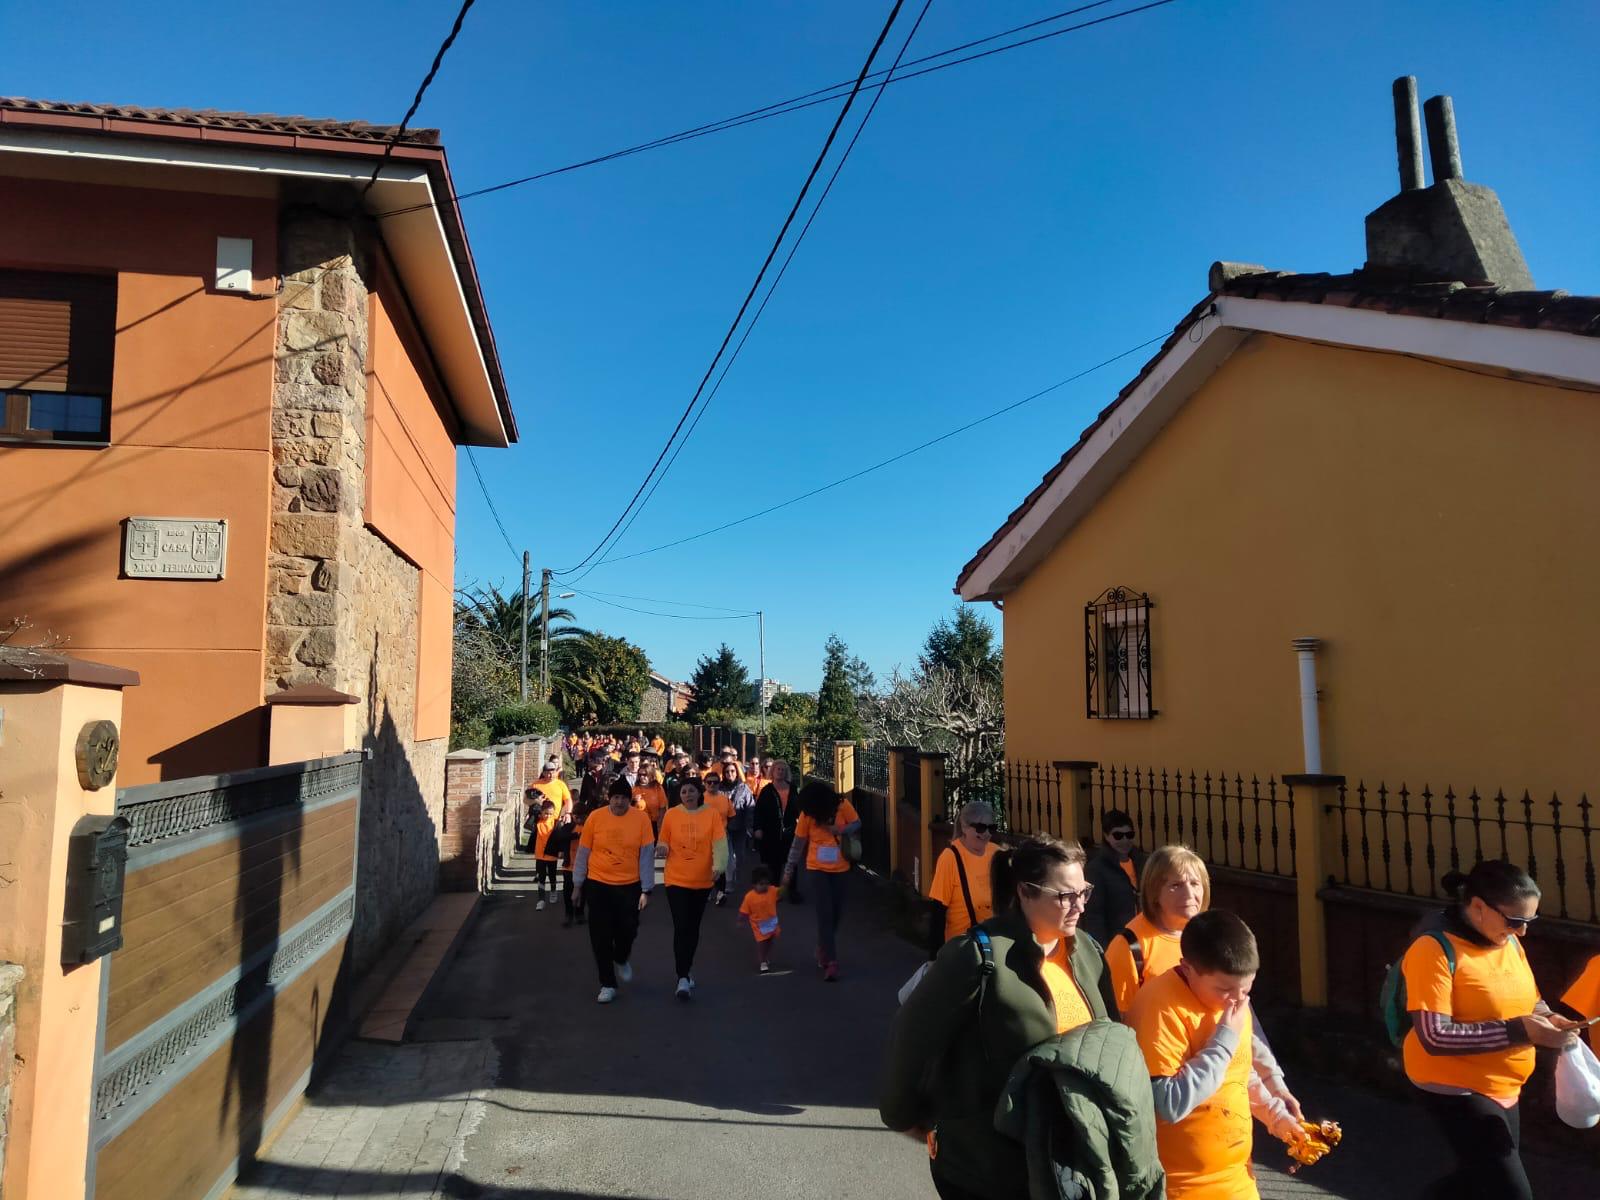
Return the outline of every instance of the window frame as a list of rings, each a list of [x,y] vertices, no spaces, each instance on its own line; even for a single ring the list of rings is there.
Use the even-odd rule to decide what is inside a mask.
[[[103,446],[110,444],[110,397],[78,392],[33,391],[24,389],[8,389],[0,392],[0,442],[11,444],[86,446]],[[98,401],[100,405],[100,425],[94,432],[34,428],[30,425],[32,405],[35,396],[54,398],[67,397]]]
[[[1154,695],[1151,610],[1154,606],[1147,593],[1114,585],[1085,605],[1085,674],[1086,718],[1106,720],[1149,720],[1159,714]],[[1136,631],[1132,643],[1126,639],[1129,630]],[[1115,671],[1107,669],[1114,659],[1118,664]]]
[[[119,280],[115,273],[0,268],[0,297],[22,324],[0,329],[0,362],[9,370],[0,386],[0,445],[98,447],[111,445],[111,402],[117,338],[115,315]],[[15,367],[37,352],[37,315],[27,307],[34,302],[50,305],[68,303],[63,354],[48,371],[16,373]],[[95,402],[98,406],[98,426],[92,430],[33,428],[37,398]]]

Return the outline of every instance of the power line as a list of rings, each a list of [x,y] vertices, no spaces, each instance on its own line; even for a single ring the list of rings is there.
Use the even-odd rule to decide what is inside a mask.
[[[993,412],[898,453],[860,470],[758,511],[695,534],[644,550],[601,560],[596,566],[602,566],[653,554],[699,540],[752,521],[821,494],[868,475],[975,428],[1045,396],[1067,385],[1165,339],[1169,335],[1163,334],[1145,341]]]
[[[677,447],[650,489],[616,537],[612,545],[619,544],[648,505],[686,447],[761,318],[843,169],[884,94],[880,87],[839,160],[805,223],[792,243],[785,259],[713,386]],[[894,62],[885,74],[886,81],[892,79],[931,6],[932,0],[926,1]],[[595,568],[592,564],[578,579],[582,579]]]
[[[772,246],[694,393],[646,476],[625,508],[598,544],[574,566],[558,570],[555,574],[570,574],[580,569],[601,553],[641,496],[697,403],[718,362],[737,329],[790,228],[848,113],[874,60],[905,0],[896,0],[893,7],[862,67],[854,88],[846,99]]]
[[[755,611],[737,612],[733,615],[717,616],[697,616],[645,610],[603,599],[598,596],[573,588],[579,595],[605,605],[626,611],[654,617],[696,621],[724,621],[756,618],[759,614]],[[676,603],[672,601],[655,601],[659,603]]]
[[[487,488],[483,477],[473,455],[471,446],[465,446],[466,455],[484,499],[504,541],[516,561],[518,572],[522,570],[521,555],[512,542]]]
[[[362,192],[363,197],[373,187],[383,166],[387,164],[396,146],[403,136],[439,70],[443,60],[460,32],[465,18],[476,0],[464,0],[448,34],[437,50],[429,70],[419,86],[411,104],[395,133],[385,146],[384,152]]]
[[[421,211],[511,189],[607,162],[800,111],[839,99],[847,81],[730,117],[574,163],[442,198],[373,214],[378,219]],[[877,89],[984,58],[992,54],[1019,48],[1164,6],[1178,0],[1155,0],[1149,3],[917,71],[911,71],[866,86]],[[907,62],[908,67],[925,63],[1035,27],[1100,7],[1115,0],[1097,0],[1087,4]],[[876,71],[869,78],[888,73]]]
[[[591,598],[606,597],[633,600],[642,602],[703,609],[745,616],[753,615],[748,611],[734,608],[696,603],[665,600],[657,598],[589,590],[579,593]]]

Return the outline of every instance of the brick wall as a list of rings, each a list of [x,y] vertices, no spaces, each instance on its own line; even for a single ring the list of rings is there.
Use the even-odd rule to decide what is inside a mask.
[[[15,1010],[14,993],[23,976],[22,968],[12,964],[0,964],[0,1177],[3,1177],[10,1108],[11,1082],[15,1060]]]
[[[444,804],[438,873],[440,889],[450,891],[471,891],[477,886],[477,856],[482,814],[487,799],[484,794],[485,768],[489,755],[477,750],[458,750],[446,756],[444,762]]]

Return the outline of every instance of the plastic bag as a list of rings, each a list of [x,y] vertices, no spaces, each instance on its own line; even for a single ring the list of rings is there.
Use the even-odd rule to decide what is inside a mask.
[[[899,990],[898,999],[900,1004],[904,1005],[933,965],[932,961],[921,964],[913,974]]]
[[[1555,1069],[1556,1107],[1559,1118],[1567,1125],[1581,1129],[1593,1128],[1600,1120],[1600,1061],[1585,1042],[1579,1040],[1571,1043],[1562,1050]]]

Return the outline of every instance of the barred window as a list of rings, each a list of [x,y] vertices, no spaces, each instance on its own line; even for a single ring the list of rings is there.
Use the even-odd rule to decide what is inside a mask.
[[[0,271],[0,440],[49,441],[102,444],[109,440],[109,408],[115,324],[115,280],[111,277],[48,272]]]
[[[1121,587],[1111,587],[1085,606],[1087,717],[1105,719],[1148,719],[1157,714],[1152,691],[1151,614],[1153,605],[1147,594]]]

